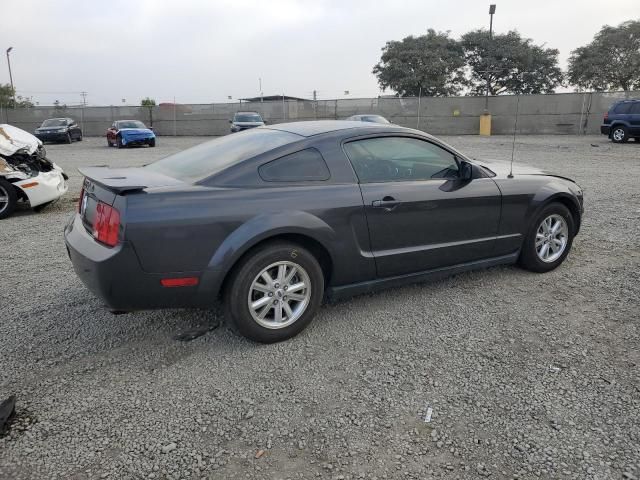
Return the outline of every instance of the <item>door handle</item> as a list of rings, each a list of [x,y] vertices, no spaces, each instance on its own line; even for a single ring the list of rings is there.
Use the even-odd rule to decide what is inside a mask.
[[[389,196],[385,196],[382,200],[374,200],[372,203],[372,207],[377,208],[383,208],[387,211],[391,211],[401,203],[401,202],[393,197]]]

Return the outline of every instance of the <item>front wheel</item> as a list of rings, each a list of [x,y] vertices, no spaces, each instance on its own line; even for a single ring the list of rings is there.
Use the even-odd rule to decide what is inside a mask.
[[[15,209],[17,202],[17,194],[13,185],[4,179],[0,178],[0,220],[8,217],[12,214]]]
[[[66,140],[65,138],[65,143],[70,144],[72,143],[72,137],[70,133],[67,133]]]
[[[155,147],[156,145],[156,139],[150,139],[148,143],[149,147]]]
[[[123,145],[121,136],[118,135],[116,141],[117,148],[119,148],[120,149],[124,147],[124,143]]]
[[[250,253],[233,272],[225,292],[225,307],[232,329],[252,340],[262,343],[273,343],[288,339],[298,334],[311,322],[321,303],[324,292],[324,278],[322,270],[316,258],[304,248],[292,243],[277,242],[267,244]]]
[[[626,143],[629,138],[628,133],[626,127],[620,125],[613,127],[611,134],[611,138],[614,143]]]
[[[571,248],[575,230],[575,225],[572,213],[561,203],[550,203],[544,207],[535,218],[523,243],[519,261],[525,269],[541,273],[551,271],[560,265],[566,258]]]

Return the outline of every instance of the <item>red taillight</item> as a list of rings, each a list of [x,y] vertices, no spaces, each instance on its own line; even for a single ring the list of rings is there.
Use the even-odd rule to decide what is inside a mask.
[[[81,213],[84,194],[84,187],[82,187],[78,201],[78,205],[77,209],[78,213]]]
[[[161,279],[161,285],[164,287],[179,287],[194,286],[198,285],[199,281],[198,277],[184,277],[180,278],[165,278]]]
[[[112,247],[118,244],[120,220],[120,214],[116,209],[102,202],[97,202],[96,211],[93,224],[93,237],[100,242]]]
[[[608,121],[608,112],[605,112],[604,117],[605,122],[607,119]]]

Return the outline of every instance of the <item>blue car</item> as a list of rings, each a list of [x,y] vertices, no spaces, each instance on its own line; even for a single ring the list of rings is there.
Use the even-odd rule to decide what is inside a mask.
[[[117,146],[119,148],[137,145],[147,145],[154,148],[156,144],[156,136],[152,129],[145,126],[143,122],[136,120],[120,120],[114,122],[108,130],[106,135],[107,139],[107,143],[109,147]]]
[[[614,143],[626,143],[630,138],[634,138],[640,142],[640,99],[632,99],[630,100],[622,100],[613,104],[605,115],[601,127],[601,133],[608,136]]]

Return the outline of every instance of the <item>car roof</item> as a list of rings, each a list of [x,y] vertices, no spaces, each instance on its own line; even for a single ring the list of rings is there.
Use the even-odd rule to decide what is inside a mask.
[[[363,124],[363,122],[346,120],[319,120],[317,121],[306,121],[287,123],[281,123],[262,128],[284,131],[307,137],[341,130],[354,129],[367,129],[378,128],[382,129],[403,131],[410,130],[403,127],[391,124],[381,124],[369,123]]]
[[[239,111],[235,113],[235,115],[242,114],[254,114],[261,115],[257,112],[253,111]]]

